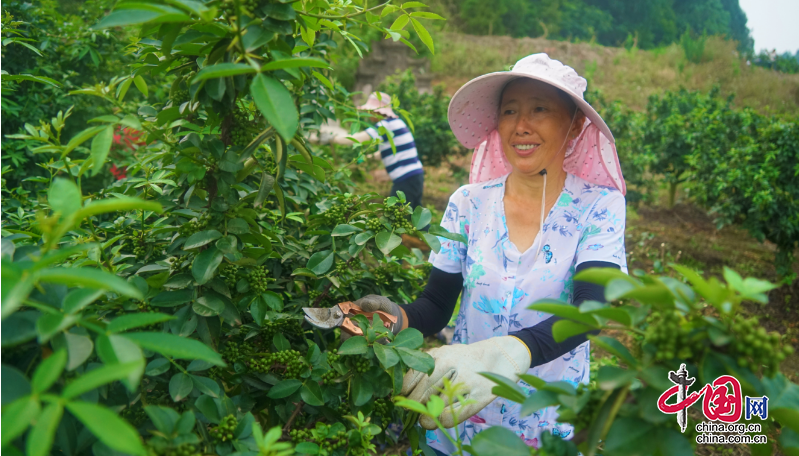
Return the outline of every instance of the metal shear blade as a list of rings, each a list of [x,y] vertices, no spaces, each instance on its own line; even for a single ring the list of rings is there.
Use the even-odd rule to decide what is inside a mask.
[[[313,326],[324,329],[331,329],[339,326],[343,323],[345,316],[338,305],[331,308],[303,308],[303,312],[305,313],[305,320],[309,322]]]

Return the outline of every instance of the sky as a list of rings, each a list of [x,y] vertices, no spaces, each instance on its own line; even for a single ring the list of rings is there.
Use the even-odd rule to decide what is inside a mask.
[[[799,19],[799,0],[740,0],[740,5],[747,16],[747,25],[754,40],[754,48],[757,53],[763,49],[776,49],[778,53],[788,52],[795,53],[799,48],[799,27],[797,23]]]

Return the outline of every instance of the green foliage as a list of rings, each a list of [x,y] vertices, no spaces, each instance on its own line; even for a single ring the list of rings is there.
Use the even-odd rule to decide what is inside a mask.
[[[590,40],[611,46],[621,46],[628,39],[633,40],[640,49],[649,49],[678,42],[682,34],[688,30],[692,30],[710,35],[721,35],[737,41],[741,51],[750,52],[753,44],[746,26],[746,16],[740,7],[738,0],[657,0],[642,2],[631,0],[616,1],[604,0],[546,0],[535,2],[528,2],[520,0],[503,0],[496,2],[481,2],[477,0],[462,0],[447,4],[454,14],[459,16],[460,28],[463,33],[486,35],[510,35],[515,37],[530,36],[537,37],[543,35],[550,39],[565,40]]]
[[[550,454],[565,455],[597,455],[667,454],[695,455],[694,420],[689,414],[686,433],[682,433],[673,415],[662,414],[656,407],[658,397],[673,384],[667,374],[685,362],[690,375],[697,377],[694,392],[722,375],[732,375],[741,382],[742,396],[769,396],[769,420],[757,421],[773,445],[779,427],[783,433],[797,431],[796,413],[799,408],[799,385],[790,382],[779,370],[779,363],[794,350],[776,333],[767,334],[755,319],[744,319],[739,312],[743,301],[768,302],[765,293],[776,286],[754,278],[744,278],[726,268],[723,283],[715,278],[705,279],[688,268],[673,266],[677,276],[651,276],[637,270],[631,277],[616,269],[589,269],[578,274],[574,279],[604,285],[606,302],[585,301],[578,309],[566,302],[540,301],[529,307],[533,310],[546,312],[563,318],[553,326],[553,336],[559,340],[594,329],[612,329],[626,343],[609,336],[589,336],[593,344],[619,360],[600,367],[590,384],[575,387],[567,382],[547,382],[535,376],[523,374],[519,383],[488,373],[482,374],[498,384],[493,390],[494,394],[522,404],[522,415],[547,406],[558,406],[558,422],[572,423],[576,429],[570,442],[545,432],[539,450],[529,448],[514,434],[500,427],[487,429],[472,440],[469,453],[479,455],[504,454],[511,455]],[[437,416],[440,410],[432,399],[425,405],[402,401],[402,406],[426,415]],[[794,446],[790,439],[779,439],[790,449]],[[458,387],[445,386],[445,393]]]
[[[423,288],[428,271],[421,252],[401,245],[401,234],[415,235],[432,220],[428,209],[412,212],[402,196],[380,201],[375,194],[352,195],[349,166],[311,150],[304,137],[327,119],[358,121],[358,113],[329,68],[336,48],[333,36],[352,44],[359,38],[348,30],[353,21],[407,43],[409,31],[382,26],[381,15],[403,16],[429,48],[418,5],[365,7],[223,0],[214,2],[122,3],[97,23],[91,33],[124,36],[134,24],[139,30],[129,47],[130,68],[71,93],[94,105],[95,117],[87,126],[79,106],[31,122],[23,131],[8,136],[48,159],[43,176],[28,180],[30,189],[3,183],[2,269],[3,381],[14,388],[3,391],[3,450],[29,453],[190,455],[258,452],[267,456],[306,453],[333,455],[374,453],[377,443],[394,443],[384,429],[404,413],[390,405],[408,368],[430,372],[434,360],[419,350],[424,340],[416,330],[408,329],[395,336],[377,320],[355,319],[365,335],[341,342],[338,331],[322,332],[303,325],[302,306],[328,306],[374,293],[407,303]],[[124,176],[117,181],[91,181],[113,153],[113,134],[121,127],[143,132]],[[144,103],[123,102],[132,85],[147,99]],[[22,172],[17,165],[5,167],[4,173]],[[439,240],[425,233],[425,239],[435,247]]]
[[[407,71],[401,75],[388,79],[380,89],[398,99],[401,108],[400,113],[411,120],[414,138],[420,158],[425,166],[438,166],[447,161],[448,156],[464,155],[468,151],[460,145],[451,130],[447,118],[447,114],[450,98],[444,94],[443,87],[435,87],[432,94],[420,93],[415,86],[415,79],[411,71]]]

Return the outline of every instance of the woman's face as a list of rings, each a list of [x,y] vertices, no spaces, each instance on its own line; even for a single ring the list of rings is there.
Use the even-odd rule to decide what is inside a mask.
[[[581,130],[585,118],[581,111],[575,111],[575,107],[559,93],[558,89],[542,82],[529,79],[520,79],[510,83],[504,90],[500,106],[498,130],[506,157],[515,170],[525,174],[533,175],[546,168],[562,167],[567,138],[572,140]]]

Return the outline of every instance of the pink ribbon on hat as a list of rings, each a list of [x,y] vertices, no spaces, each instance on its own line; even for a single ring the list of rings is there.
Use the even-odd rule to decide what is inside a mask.
[[[563,164],[563,170],[597,185],[616,188],[626,195],[626,186],[622,173],[615,145],[603,135],[597,126],[586,119],[584,128],[580,135],[569,144]],[[486,139],[476,148],[472,157],[469,180],[470,184],[488,181],[510,173],[512,168],[504,153],[500,136],[496,129],[489,133]]]

